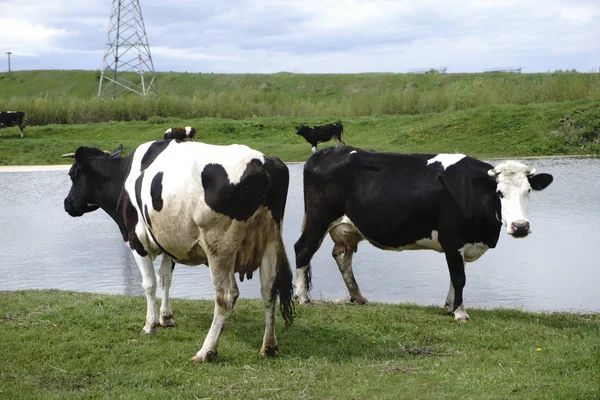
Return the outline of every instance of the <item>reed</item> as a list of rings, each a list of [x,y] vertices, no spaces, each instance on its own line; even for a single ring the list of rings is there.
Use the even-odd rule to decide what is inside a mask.
[[[23,71],[0,74],[0,110],[18,109],[25,112],[27,125],[74,124],[114,121],[143,121],[154,116],[169,118],[190,119],[207,117],[237,119],[253,117],[295,117],[338,118],[383,115],[416,115],[507,104],[526,105],[552,102],[591,101],[600,99],[600,74],[565,72],[538,74],[516,74],[500,73],[478,74],[433,74],[421,75],[399,74],[271,74],[215,74],[159,73],[161,96],[144,99],[134,95],[125,95],[114,100],[100,101],[95,97],[99,76],[97,71]]]

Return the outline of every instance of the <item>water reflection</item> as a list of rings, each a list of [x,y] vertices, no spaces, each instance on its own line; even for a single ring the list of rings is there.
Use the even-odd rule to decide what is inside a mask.
[[[532,194],[530,217],[534,234],[526,239],[516,240],[502,234],[497,248],[489,251],[477,262],[467,265],[466,307],[513,307],[531,310],[571,310],[600,311],[600,294],[597,288],[600,276],[595,249],[600,241],[600,215],[597,204],[600,199],[600,186],[595,184],[600,164],[598,159],[570,159],[527,160],[541,172],[553,173],[555,182],[543,192]],[[63,212],[63,200],[71,186],[66,170],[54,171],[0,173],[0,274],[0,290],[49,288],[142,296],[140,273],[130,251],[124,244],[116,224],[101,210],[75,219]],[[442,305],[448,286],[448,273],[443,255],[430,251],[406,251],[398,253],[378,250],[363,241],[354,259],[355,275],[365,296],[373,301],[403,302]],[[346,296],[346,289],[331,254],[332,243],[328,236],[313,260],[313,298],[342,298]],[[293,245],[299,236],[303,215],[302,180],[302,164],[290,164],[290,192],[288,197],[284,227],[284,240],[290,260],[294,260]],[[181,298],[214,298],[209,271],[205,266],[191,267],[176,265],[171,295]],[[258,276],[239,285],[242,297],[260,298],[259,281]]]

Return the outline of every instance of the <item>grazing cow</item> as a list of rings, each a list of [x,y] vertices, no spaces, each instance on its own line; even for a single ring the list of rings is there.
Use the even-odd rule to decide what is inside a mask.
[[[177,139],[183,141],[187,140],[191,141],[195,141],[196,130],[192,127],[188,126],[189,127],[181,128],[179,127],[169,128],[165,131],[164,138],[165,140],[170,139]]]
[[[301,125],[296,127],[297,134],[305,138],[312,146],[312,153],[314,154],[317,150],[317,144],[329,141],[333,138],[336,142],[336,146],[340,147],[345,145],[341,138],[343,127],[340,123],[327,124],[327,125],[311,127]]]
[[[18,126],[20,131],[21,138],[25,137],[24,136],[24,113],[19,111],[8,111],[4,112],[0,112],[0,129],[3,127],[9,127]]]
[[[351,301],[366,303],[352,272],[352,258],[360,241],[366,239],[376,247],[386,250],[430,249],[445,253],[451,281],[446,305],[456,321],[465,321],[469,318],[463,303],[463,289],[465,285],[464,262],[475,261],[490,248],[495,248],[503,223],[508,234],[516,238],[525,237],[532,231],[524,211],[531,190],[542,190],[553,181],[552,174],[536,174],[534,169],[515,161],[508,161],[495,167],[479,160],[459,154],[410,154],[380,153],[349,147],[324,149],[310,157],[304,166],[304,186],[305,216],[301,236],[295,244],[297,273],[296,286],[300,303],[309,303],[308,291],[310,287],[310,261],[328,231],[334,242],[333,254],[348,290]]]
[[[200,351],[193,357],[193,361],[206,362],[216,356],[219,336],[239,294],[235,274],[250,279],[255,269],[260,269],[261,292],[266,314],[266,327],[260,354],[274,357],[278,351],[274,328],[276,298],[279,294],[281,314],[288,325],[293,319],[293,294],[292,273],[282,240],[282,226],[289,180],[288,168],[277,158],[270,158],[244,145],[217,146],[196,142],[182,142],[170,140],[150,142],[140,145],[131,155],[120,158],[121,148],[109,154],[93,147],[79,147],[75,153],[63,155],[76,159],[69,172],[73,184],[64,202],[65,211],[75,217],[101,208],[116,222],[140,269],[147,302],[147,315],[142,334],[154,333],[158,325],[166,327],[175,325],[169,299],[169,292],[175,263],[190,265],[206,264],[209,268],[216,294],[213,322]],[[160,318],[155,306],[156,280],[152,261],[160,254],[164,254],[157,278],[162,290]]]

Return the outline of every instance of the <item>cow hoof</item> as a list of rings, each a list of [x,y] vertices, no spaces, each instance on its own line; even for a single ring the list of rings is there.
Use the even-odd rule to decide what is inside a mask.
[[[158,323],[154,323],[150,326],[147,325],[142,329],[141,336],[156,334],[158,333],[157,329]]]
[[[354,303],[356,302],[357,304],[364,305],[368,303],[368,301],[365,297],[359,296],[361,297],[352,297],[351,295],[350,300],[351,301],[349,302]]]
[[[160,326],[165,327],[174,327],[175,324],[172,316],[168,317],[161,317],[160,322]]]
[[[261,348],[260,353],[262,356],[269,357],[278,357],[279,355],[278,347],[277,345],[275,346],[265,346]]]
[[[217,351],[212,351],[212,350],[204,352],[202,350],[199,352],[193,357],[192,357],[191,361],[198,363],[204,363],[212,361],[217,355]]]
[[[465,313],[456,313],[455,311],[454,316],[454,320],[457,322],[461,323],[465,323],[469,321],[469,316]]]
[[[312,301],[307,297],[303,297],[295,296],[295,300],[299,303],[297,304],[306,305],[313,305]]]

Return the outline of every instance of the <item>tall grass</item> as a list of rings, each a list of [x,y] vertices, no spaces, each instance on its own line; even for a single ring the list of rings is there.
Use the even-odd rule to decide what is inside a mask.
[[[95,96],[99,75],[93,71],[64,71],[38,72],[25,71],[0,75],[0,110],[24,110],[28,125],[73,124],[94,122],[146,120],[151,117],[189,119],[207,117],[242,119],[250,117],[311,117],[336,118],[381,115],[409,115],[435,113],[447,110],[462,110],[484,106],[507,104],[527,105],[537,103],[600,100],[600,74],[585,74],[574,72],[564,72],[541,74],[434,74],[422,75],[388,74],[312,75],[282,73],[270,75],[241,74],[237,75],[163,73],[158,76],[162,96],[145,98],[134,95],[123,95],[114,100],[100,101]],[[70,73],[78,85],[66,85]],[[36,90],[36,82],[44,79],[44,84],[38,84],[44,91]],[[54,79],[56,87],[50,85]]]

